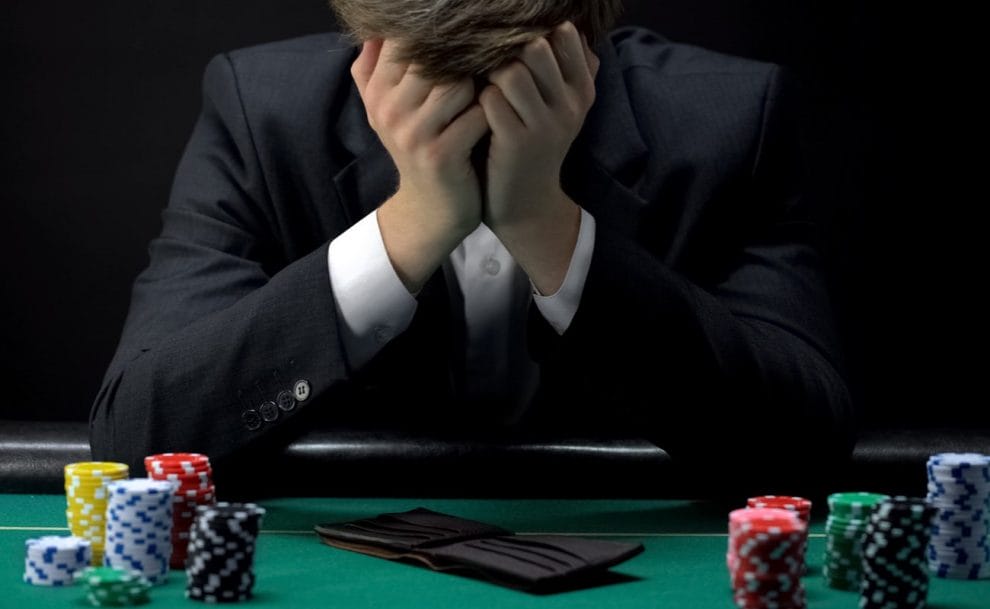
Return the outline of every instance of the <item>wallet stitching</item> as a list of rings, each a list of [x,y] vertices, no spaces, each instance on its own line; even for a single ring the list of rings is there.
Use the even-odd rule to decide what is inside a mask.
[[[515,549],[522,552],[526,552],[558,563],[568,568],[572,568],[575,566],[570,563],[559,558],[544,554],[532,549],[519,546],[504,542],[503,540],[497,540],[488,538],[479,540],[479,542],[497,546],[498,547]],[[499,542],[503,543],[505,545],[499,545]]]
[[[517,560],[521,562],[525,562],[544,569],[552,573],[556,573],[559,571],[552,567],[534,561],[526,557],[518,556],[508,552],[482,546],[478,546],[471,543],[464,543],[465,546],[496,554],[503,555]]]

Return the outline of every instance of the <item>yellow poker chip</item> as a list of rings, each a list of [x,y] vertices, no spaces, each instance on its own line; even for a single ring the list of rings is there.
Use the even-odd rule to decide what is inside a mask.
[[[88,540],[92,547],[92,565],[102,564],[106,525],[104,515],[107,509],[108,487],[112,482],[129,479],[129,466],[123,463],[94,461],[70,463],[64,466],[66,499],[66,520],[72,534]]]
[[[129,473],[129,467],[127,464],[115,462],[78,462],[67,464],[64,469],[66,476],[84,476],[89,477],[98,476],[122,476],[126,477]]]

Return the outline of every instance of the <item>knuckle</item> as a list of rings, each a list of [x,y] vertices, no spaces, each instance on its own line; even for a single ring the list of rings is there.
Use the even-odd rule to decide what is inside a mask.
[[[400,119],[400,115],[397,109],[393,105],[385,104],[377,109],[377,120],[379,124],[386,128],[392,129],[398,126]]]
[[[585,85],[583,92],[583,98],[588,106],[590,107],[594,102],[596,100],[597,94],[596,88],[592,82]]]
[[[534,39],[531,43],[530,48],[535,51],[540,52],[552,51],[551,45],[548,39],[544,37]]]

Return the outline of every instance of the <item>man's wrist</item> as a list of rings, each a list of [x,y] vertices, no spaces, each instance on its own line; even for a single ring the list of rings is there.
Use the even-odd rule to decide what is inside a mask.
[[[389,260],[406,289],[412,294],[417,294],[435,270],[463,238],[460,227],[435,226],[419,217],[409,215],[410,211],[398,193],[375,210],[381,235]]]
[[[510,226],[505,225],[490,227],[527,274],[542,296],[555,293],[563,283],[578,238],[581,219],[581,208],[561,190],[545,200],[545,213],[533,216],[527,221],[514,223]]]

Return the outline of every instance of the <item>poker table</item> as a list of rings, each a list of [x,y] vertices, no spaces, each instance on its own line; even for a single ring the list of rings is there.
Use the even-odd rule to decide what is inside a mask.
[[[725,561],[728,506],[708,501],[637,499],[514,499],[318,498],[259,498],[266,512],[255,555],[256,584],[250,606],[293,607],[538,607],[543,608],[662,607],[700,609],[733,607]],[[433,571],[419,564],[394,561],[331,547],[321,543],[312,526],[322,522],[340,522],[421,507],[498,525],[520,534],[563,534],[643,543],[646,551],[612,568],[609,577],[590,585],[547,594],[535,594],[495,585],[478,578]],[[88,607],[79,587],[55,588],[37,587],[22,582],[25,538],[66,534],[64,495],[0,495],[0,607]],[[857,608],[858,594],[827,588],[818,572],[823,550],[823,515],[814,511],[808,553],[809,575],[804,578],[810,608]],[[935,609],[986,609],[990,604],[990,581],[961,581],[932,578],[928,605]],[[172,570],[166,583],[152,589],[152,605],[159,608],[202,606],[184,598],[184,573]]]

